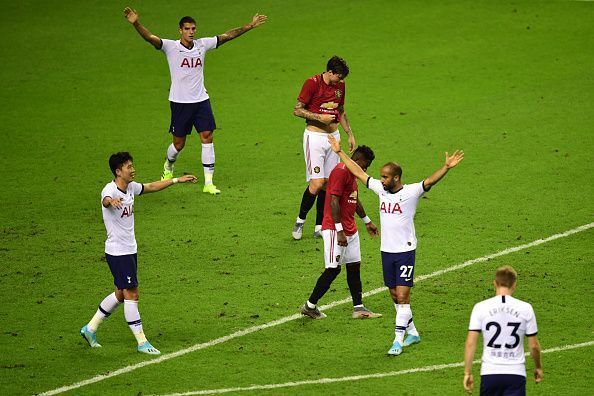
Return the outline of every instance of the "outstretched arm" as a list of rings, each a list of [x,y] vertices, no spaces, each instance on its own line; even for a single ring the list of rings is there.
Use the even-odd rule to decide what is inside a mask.
[[[463,160],[464,156],[464,152],[461,150],[456,150],[450,157],[447,151],[445,154],[445,164],[430,176],[424,180],[424,184],[425,190],[427,190],[434,185],[445,176],[449,169],[453,168],[459,164]]]
[[[476,331],[469,331],[467,337],[465,345],[464,358],[464,376],[463,385],[465,390],[469,393],[471,393],[473,389],[473,381],[472,368],[473,360],[476,349],[479,336],[480,333]]]
[[[253,17],[251,22],[242,26],[228,31],[222,34],[218,35],[218,44],[219,46],[223,44],[228,41],[232,40],[238,37],[248,31],[261,25],[266,22],[267,18],[268,17],[264,15],[257,14]]]
[[[139,22],[139,16],[137,11],[127,6],[124,10],[124,15],[130,24],[132,24],[141,37],[152,45],[157,49],[160,49],[162,46],[162,42],[159,37],[154,35]]]
[[[345,152],[341,150],[339,142],[329,133],[328,138],[331,145],[333,151],[337,153],[350,172],[356,177],[364,183],[368,183],[367,182],[369,175],[362,170],[359,165],[352,160]]]
[[[158,181],[146,184],[144,184],[144,188],[143,193],[150,193],[160,191],[178,182],[182,183],[189,182],[196,183],[197,179],[194,175],[185,175],[181,177],[165,180]]]

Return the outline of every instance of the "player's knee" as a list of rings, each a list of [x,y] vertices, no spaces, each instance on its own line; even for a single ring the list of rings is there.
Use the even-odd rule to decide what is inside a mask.
[[[398,304],[410,304],[410,294],[407,292],[398,292],[396,295],[396,300]]]
[[[185,146],[185,141],[175,141],[173,144],[175,148],[178,152],[182,150]]]
[[[360,272],[360,267],[361,263],[359,262],[356,262],[352,263],[348,263],[346,266],[348,272]]]
[[[326,276],[332,279],[334,279],[339,275],[341,271],[341,267],[339,266],[335,268],[326,268],[324,272]]]
[[[310,193],[315,194],[313,195],[318,195],[320,191],[324,189],[325,185],[325,179],[311,179],[309,183],[309,187]]]
[[[138,301],[139,297],[138,288],[134,288],[132,289],[124,289],[123,291],[123,295],[126,300],[131,300]]]
[[[202,131],[204,132],[200,132],[199,136],[200,134],[201,143],[207,144],[213,142],[213,136],[214,136],[212,131]]]

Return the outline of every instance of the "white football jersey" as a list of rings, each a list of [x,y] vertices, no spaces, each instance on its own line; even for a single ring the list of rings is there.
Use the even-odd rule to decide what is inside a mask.
[[[206,52],[217,47],[219,38],[215,37],[201,38],[193,41],[194,45],[192,49],[188,49],[181,44],[179,40],[172,40],[162,39],[162,46],[161,50],[165,53],[169,66],[171,78],[171,84],[169,96],[169,101],[180,103],[195,103],[210,99],[204,85],[204,64]]]
[[[379,197],[380,202],[379,206],[381,230],[381,251],[389,253],[400,253],[415,250],[417,246],[417,241],[414,223],[414,218],[418,202],[424,193],[423,182],[412,184],[405,184],[402,189],[394,193],[384,190],[383,186],[379,180],[370,177],[367,181],[367,187],[376,193]]]
[[[101,202],[105,197],[118,198],[122,198],[122,209],[117,209],[111,206],[106,208],[102,205],[102,210],[103,218],[107,233],[107,238],[105,244],[105,252],[110,255],[117,256],[137,253],[137,244],[135,239],[134,226],[134,199],[136,195],[140,195],[144,189],[143,184],[132,181],[128,186],[126,191],[119,190],[114,180],[105,186],[101,193]]]
[[[500,374],[510,374],[526,376],[524,348],[523,343],[525,336],[537,335],[537,324],[533,309],[530,304],[509,296],[499,295],[478,303],[474,306],[469,323],[469,330],[482,332],[483,338],[483,347],[481,375]]]

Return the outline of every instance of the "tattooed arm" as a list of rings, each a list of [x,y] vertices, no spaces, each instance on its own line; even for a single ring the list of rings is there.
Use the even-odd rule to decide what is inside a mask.
[[[238,37],[248,31],[265,23],[267,19],[267,16],[258,14],[256,14],[253,18],[251,22],[238,28],[232,29],[222,34],[218,35],[218,40],[219,40],[218,44],[219,46],[223,44],[228,41],[232,40]]]
[[[299,101],[298,101],[294,109],[294,115],[301,118],[312,121],[318,121],[324,124],[328,125],[335,120],[335,116],[331,114],[321,114],[312,112],[305,109],[305,104]]]

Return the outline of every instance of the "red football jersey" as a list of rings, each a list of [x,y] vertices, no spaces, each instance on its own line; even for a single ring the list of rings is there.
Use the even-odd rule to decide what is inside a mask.
[[[336,122],[340,122],[340,114],[337,107],[344,105],[345,91],[345,82],[341,81],[335,85],[329,85],[325,83],[321,74],[312,77],[306,80],[298,97],[298,101],[304,103],[306,110],[316,113],[320,113],[334,114],[336,118]]]
[[[344,163],[340,163],[331,171],[328,181],[326,190],[327,192],[325,202],[322,229],[335,229],[331,206],[331,195],[335,195],[341,197],[339,202],[341,217],[341,221],[345,234],[350,236],[357,232],[357,227],[354,218],[356,210],[358,195],[358,188],[356,178],[346,167]]]

